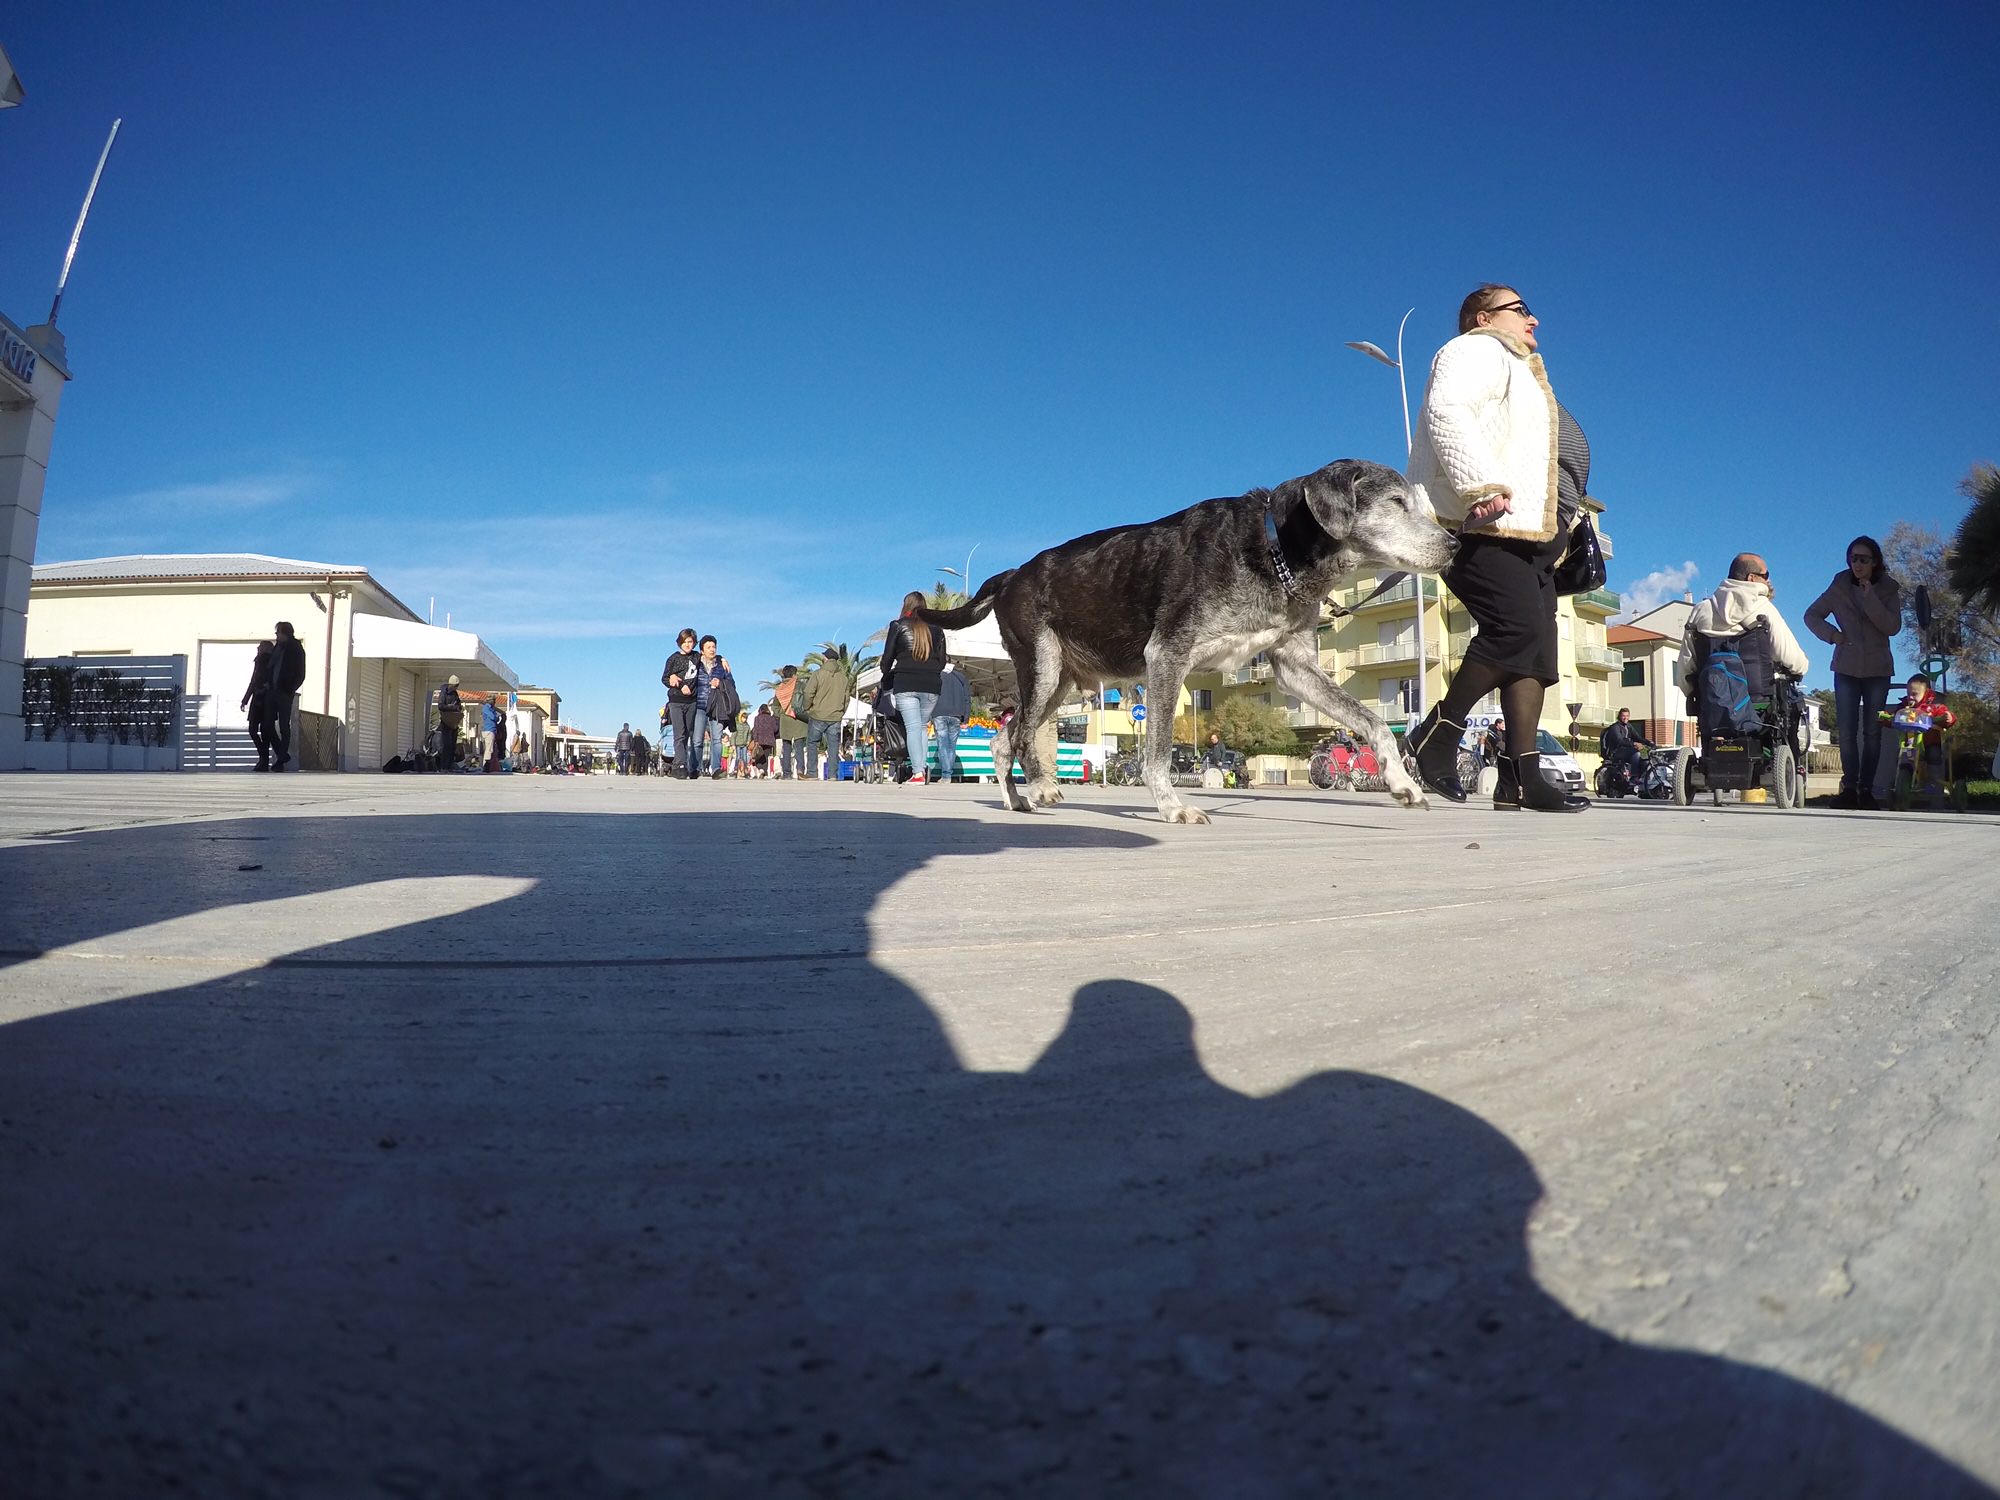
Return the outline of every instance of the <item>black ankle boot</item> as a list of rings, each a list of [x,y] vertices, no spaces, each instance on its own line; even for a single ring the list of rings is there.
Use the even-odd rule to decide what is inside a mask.
[[[1581,812],[1590,806],[1589,798],[1562,791],[1542,774],[1539,751],[1518,757],[1516,772],[1518,806],[1537,811],[1570,813]]]
[[[1457,757],[1464,726],[1445,719],[1435,708],[1406,738],[1407,757],[1414,766],[1416,776],[1425,788],[1453,802],[1463,803],[1468,799],[1457,773]]]
[[[1496,780],[1493,797],[1494,810],[1521,810],[1521,792],[1514,758],[1501,753],[1496,759]]]

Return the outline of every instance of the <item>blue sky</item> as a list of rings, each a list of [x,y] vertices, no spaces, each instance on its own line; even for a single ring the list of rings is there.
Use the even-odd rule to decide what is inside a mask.
[[[1739,547],[1764,549],[1792,620],[1839,566],[1847,538],[1907,519],[1954,525],[1967,468],[1999,457],[2000,121],[1987,82],[2000,16],[1991,4],[1623,7],[756,4],[712,5],[73,5],[10,9],[0,31],[28,97],[0,118],[0,309],[23,325],[43,319],[70,225],[112,117],[126,120],[62,308],[72,365],[45,498],[42,561],[134,551],[242,550],[365,565],[421,613],[431,598],[598,732],[657,713],[659,664],[678,625],[713,631],[750,681],[832,636],[858,643],[946,565],[984,576],[1074,534],[1278,481],[1344,455],[1401,463],[1396,377],[1341,344],[1392,341],[1406,307],[1413,404],[1465,291],[1487,278],[1516,285],[1536,310],[1553,385],[1589,433],[1619,589],[1691,576],[1703,594]]]

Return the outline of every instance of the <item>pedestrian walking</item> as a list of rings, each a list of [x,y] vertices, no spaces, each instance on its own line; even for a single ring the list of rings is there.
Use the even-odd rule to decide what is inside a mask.
[[[297,639],[290,621],[278,621],[275,626],[271,664],[271,687],[266,700],[266,736],[271,755],[271,769],[274,773],[286,770],[291,761],[291,737],[298,692],[306,677],[306,657],[303,644]]]
[[[273,641],[267,640],[257,644],[254,656],[252,672],[239,706],[244,709],[248,734],[257,753],[255,772],[268,772],[270,768],[270,744],[267,707],[272,683],[271,657],[275,648]]]
[[[696,633],[692,628],[683,628],[676,635],[676,651],[666,660],[661,679],[669,694],[667,708],[668,726],[663,735],[663,742],[671,745],[678,760],[680,774],[689,780],[699,775],[699,747],[695,742],[695,726],[698,714],[698,680],[700,665]]]
[[[720,657],[715,635],[701,637],[699,657],[695,664],[696,715],[693,728],[695,775],[700,775],[705,753],[711,779],[722,779],[728,772],[728,732],[741,708],[735,684],[725,659]]]
[[[632,765],[633,733],[628,720],[622,726],[614,741],[614,749],[617,774],[622,776],[631,774]]]
[[[802,684],[796,665],[786,665],[781,669],[773,700],[777,717],[781,759],[776,771],[788,780],[801,774],[805,761],[805,744],[808,726],[799,709],[802,704]]]
[[[945,647],[944,634],[914,614],[926,604],[927,595],[913,590],[903,600],[901,615],[889,625],[881,660],[882,682],[890,693],[894,708],[903,725],[912,773],[909,780],[920,785],[926,781],[927,749],[926,725],[934,712],[941,680]]]
[[[1879,725],[1895,671],[1892,641],[1902,628],[1901,585],[1886,570],[1881,548],[1873,537],[1857,536],[1847,547],[1846,566],[1805,612],[1805,625],[1816,637],[1832,645],[1837,739],[1842,771],[1837,804],[1849,808],[1876,808],[1874,793],[1883,735]]]
[[[1552,392],[1538,347],[1538,320],[1512,287],[1486,283],[1469,294],[1460,308],[1459,333],[1434,358],[1412,446],[1409,480],[1420,502],[1460,537],[1457,554],[1443,577],[1479,626],[1443,699],[1407,737],[1424,786],[1453,802],[1467,799],[1457,775],[1457,756],[1467,716],[1480,701],[1497,692],[1508,725],[1494,797],[1495,808],[1581,813],[1590,799],[1565,793],[1542,775],[1537,736],[1546,688],[1560,681],[1555,570],[1581,513],[1591,460],[1584,432]]]
[[[481,709],[481,769],[485,772],[498,772],[501,750],[504,739],[505,715],[496,695],[487,698]]]
[[[803,752],[806,775],[836,779],[839,774],[838,763],[841,757],[841,733],[850,697],[850,685],[844,668],[835,661],[823,657],[801,690],[807,727]],[[830,769],[822,771],[817,752],[823,745]]]
[[[437,708],[439,716],[439,747],[443,768],[447,770],[456,770],[459,759],[459,742],[463,718],[463,705],[458,691],[460,680],[457,675],[450,675],[437,693]]]
[[[940,685],[931,720],[935,738],[939,780],[948,783],[955,779],[957,769],[955,746],[964,721],[971,716],[969,685],[963,674],[946,651],[941,672]]]
[[[779,736],[779,725],[775,702],[767,702],[759,708],[751,723],[750,734],[752,775],[768,779],[775,774],[775,753]]]

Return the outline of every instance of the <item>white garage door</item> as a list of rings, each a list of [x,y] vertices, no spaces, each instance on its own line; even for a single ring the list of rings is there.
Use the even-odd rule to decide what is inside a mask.
[[[249,681],[255,656],[256,642],[201,641],[198,650],[195,679],[189,690],[191,723],[184,762],[188,770],[247,770],[255,765],[256,754],[248,733],[246,714],[239,702]]]

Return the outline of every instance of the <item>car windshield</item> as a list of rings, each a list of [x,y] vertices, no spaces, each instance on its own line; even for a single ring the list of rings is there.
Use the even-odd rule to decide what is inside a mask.
[[[1538,730],[1537,741],[1538,752],[1547,755],[1557,755],[1566,753],[1565,749],[1552,733],[1544,728]]]

